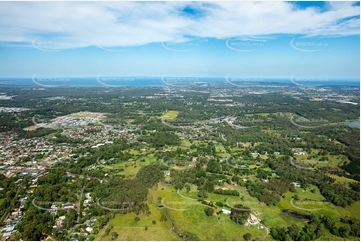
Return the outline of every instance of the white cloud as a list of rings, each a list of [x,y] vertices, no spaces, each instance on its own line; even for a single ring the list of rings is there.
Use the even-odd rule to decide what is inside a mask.
[[[330,2],[322,12],[316,7],[303,9],[295,7],[294,3],[284,2],[163,2],[23,2],[0,2],[0,41],[8,42],[31,43],[35,38],[39,45],[56,45],[61,48],[93,46],[100,45],[105,47],[114,46],[133,46],[156,42],[179,41],[186,41],[189,36],[197,37],[225,39],[240,36],[248,36],[284,34],[302,34],[306,36],[339,36],[359,34],[359,19],[351,18],[359,15],[360,9],[351,2]],[[180,11],[187,6],[193,7],[199,15],[194,16]]]

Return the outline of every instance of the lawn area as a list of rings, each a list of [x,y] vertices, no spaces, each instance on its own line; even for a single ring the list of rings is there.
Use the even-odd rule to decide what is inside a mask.
[[[140,152],[138,150],[132,149],[127,149],[127,153],[128,152],[133,155],[138,155]]]
[[[342,213],[342,216],[346,216],[353,217],[359,219],[360,219],[360,201],[357,201],[352,204],[350,205],[352,206],[348,206],[345,208],[341,207],[337,207],[338,210],[341,215]]]
[[[282,199],[279,205],[283,209],[287,209],[301,214],[308,215],[312,213],[319,213],[333,215],[337,213],[337,209],[330,203],[325,201],[325,199],[320,193],[317,187],[313,186],[304,190],[300,188],[297,188],[297,193],[287,192],[284,199]],[[291,199],[296,194],[298,194],[299,200]],[[310,192],[311,188],[315,189],[315,193]]]
[[[179,112],[177,111],[169,111],[167,112],[161,116],[161,119],[166,120],[173,120],[178,116]]]
[[[278,226],[283,227],[289,226],[295,224],[301,226],[306,224],[306,220],[302,219],[294,218],[285,216],[282,212],[283,209],[290,209],[283,204],[289,204],[289,200],[282,198],[279,204],[282,204],[279,206],[268,206],[264,203],[260,203],[257,198],[250,196],[246,188],[238,186],[237,185],[236,190],[240,192],[240,197],[245,197],[243,202],[233,197],[229,199],[229,205],[234,205],[237,200],[241,203],[255,211],[259,215],[257,216],[263,220],[265,226],[269,228]]]
[[[347,216],[352,217],[359,219],[360,217],[360,202],[358,201],[349,206],[345,208],[338,206],[326,201],[324,197],[320,193],[316,186],[311,186],[303,191],[300,187],[296,189],[300,200],[298,201],[293,200],[291,205],[292,196],[297,193],[285,192],[285,198],[282,198],[278,205],[281,209],[286,209],[297,212],[301,214],[309,215],[312,213],[316,213],[325,215],[329,215],[335,222],[336,226],[341,226],[345,225],[339,221],[341,217]],[[315,189],[315,193],[311,193],[311,189]],[[310,200],[304,200],[308,198]],[[313,210],[307,210],[311,208]]]
[[[300,160],[305,162],[304,166],[308,166],[306,165],[309,164],[315,165],[319,167],[324,167],[326,166],[333,167],[337,168],[338,166],[343,164],[346,160],[346,163],[349,163],[349,159],[346,156],[342,155],[316,155],[318,154],[320,150],[318,149],[312,149],[310,154],[304,155],[297,155],[295,156],[297,160]],[[323,157],[327,157],[328,159],[328,161],[318,161]],[[315,155],[318,157],[316,158],[312,158],[308,159],[308,157],[314,156]]]
[[[285,227],[294,224],[300,225],[301,226],[306,224],[306,220],[302,219],[295,218],[291,218],[287,217],[282,214],[282,209],[290,209],[293,207],[289,204],[290,198],[287,202],[287,199],[283,199],[283,203],[284,205],[280,207],[276,206],[268,206],[264,203],[260,203],[257,198],[250,196],[246,188],[234,185],[232,189],[236,190],[240,193],[240,197],[232,196],[221,195],[210,193],[209,192],[207,200],[214,202],[223,202],[225,205],[225,201],[228,197],[228,205],[232,207],[237,204],[242,204],[246,206],[255,211],[258,217],[264,221],[264,225],[269,228],[277,226]],[[184,188],[180,193],[180,194],[186,197],[197,199],[197,190],[193,186],[190,192],[188,194]],[[218,211],[222,208],[217,208],[216,211]],[[242,202],[241,197],[244,197]],[[224,207],[228,210],[229,208]]]
[[[171,225],[169,221],[165,222],[160,222],[161,216],[163,212],[164,208],[159,208],[160,203],[157,202],[159,196],[163,196],[165,205],[173,206],[172,202],[176,202],[177,200],[172,199],[172,190],[175,194],[174,188],[168,186],[164,186],[160,182],[157,187],[150,190],[147,200],[148,207],[151,212],[149,216],[142,214],[138,215],[140,219],[137,223],[135,220],[136,214],[132,212],[128,214],[116,214],[115,218],[110,220],[107,225],[113,225],[113,228],[107,237],[105,233],[106,226],[100,230],[95,240],[103,240],[111,241],[111,232],[117,232],[119,235],[117,240],[137,241],[156,240],[165,240],[172,241],[181,239],[170,229]],[[156,224],[151,223],[155,219]]]
[[[125,168],[123,169],[125,170],[120,172],[116,174],[119,174],[124,175],[129,178],[134,178],[137,173],[142,166],[145,166],[150,164],[156,162],[156,158],[153,154],[149,154],[135,161],[122,163],[115,164],[109,165],[103,169]],[[143,161],[144,158],[144,163]]]
[[[232,221],[228,215],[215,215],[209,218],[204,211],[204,206],[197,201],[193,201],[182,197],[177,194],[175,189],[169,186],[158,184],[157,188],[151,189],[148,198],[148,203],[151,213],[149,216],[143,214],[139,215],[140,220],[135,222],[135,213],[123,214],[118,214],[107,223],[114,226],[109,235],[105,235],[105,231],[106,227],[100,230],[96,236],[95,240],[111,240],[111,232],[118,232],[118,240],[181,240],[171,229],[171,224],[169,220],[166,222],[160,222],[161,214],[168,211],[168,215],[175,223],[178,229],[182,231],[187,231],[198,235],[201,240],[243,240],[244,233],[251,233],[253,239],[259,240],[266,235],[266,230],[258,229],[256,225],[247,227],[239,225]],[[218,200],[222,200],[224,196],[213,195],[218,196]],[[163,204],[170,208],[159,208]],[[158,196],[162,201],[158,204]],[[154,220],[157,221],[155,225],[151,222]],[[148,227],[147,231],[144,227]]]
[[[260,158],[263,160],[267,160],[268,159],[268,155],[260,155]]]
[[[181,146],[183,147],[187,147],[187,148],[191,145],[188,139],[183,139],[181,142]]]
[[[127,121],[127,125],[130,126],[134,120],[135,119],[128,119]]]
[[[176,222],[176,225],[181,229],[198,235],[201,240],[244,240],[243,235],[248,232],[252,234],[252,239],[260,239],[267,234],[265,230],[257,229],[257,226],[252,226],[248,227],[239,225],[232,221],[228,216],[224,214],[210,217],[207,216],[204,211],[204,206],[199,202],[182,197],[177,194],[174,188],[169,188],[159,192],[160,196],[165,198],[164,201],[169,201],[163,203],[168,206],[172,205],[172,208],[179,209],[186,209],[184,210],[170,210],[170,213]],[[196,197],[196,189],[193,185],[190,193],[186,193],[185,188],[180,194],[186,197]],[[206,200],[219,201],[223,201],[226,196],[212,194],[208,194],[211,196]],[[219,208],[215,210],[216,212],[222,208]]]
[[[251,142],[237,142],[237,147],[241,148],[244,147],[249,147],[251,144]]]
[[[205,214],[204,209],[205,205],[199,203],[197,195],[198,191],[196,185],[191,185],[191,189],[188,194],[185,188],[181,190],[179,195],[174,187],[164,185],[160,183],[155,187],[150,189],[147,201],[151,214],[148,216],[143,214],[139,215],[140,220],[136,222],[134,213],[124,214],[125,215],[118,214],[111,220],[107,223],[114,226],[111,232],[116,231],[119,235],[117,240],[180,240],[176,233],[171,229],[172,225],[170,219],[174,221],[176,227],[181,231],[187,231],[196,234],[200,240],[244,240],[243,235],[250,232],[253,240],[273,240],[270,235],[266,236],[266,229],[259,229],[259,225],[243,226],[232,221],[228,215],[222,214],[209,217]],[[269,229],[276,226],[283,227],[287,227],[293,224],[300,226],[305,226],[308,220],[295,217],[292,213],[285,214],[282,210],[287,210],[296,214],[307,215],[313,213],[328,214],[336,221],[342,216],[358,216],[353,214],[360,205],[359,201],[351,206],[346,208],[337,207],[330,203],[325,203],[323,197],[315,185],[304,190],[300,188],[296,189],[300,200],[305,199],[311,199],[307,201],[318,201],[321,203],[315,203],[303,204],[294,202],[295,205],[302,208],[316,208],[321,210],[309,211],[296,208],[290,203],[292,197],[295,193],[287,192],[276,206],[268,206],[264,203],[260,203],[256,198],[250,196],[246,188],[240,186],[224,185],[223,187],[234,189],[240,192],[240,196],[230,196],[208,193],[208,197],[206,200],[214,202],[222,202],[232,207],[236,204],[242,204],[252,209],[252,213],[261,218],[264,225]],[[111,235],[104,235],[105,227],[97,235],[96,240],[111,240]],[[338,240],[342,239],[327,232],[322,236],[321,240]],[[168,214],[168,221],[164,222],[160,222],[161,214]],[[223,208],[218,207],[215,209],[215,213]],[[336,222],[336,227],[342,225],[340,222]],[[224,209],[231,209],[225,206]],[[316,190],[311,193],[311,189]],[[155,220],[156,224],[151,223]]]
[[[252,114],[248,114],[245,116],[249,117],[253,117],[257,115],[262,117],[266,117],[270,115],[271,114],[278,114],[276,113],[257,113],[256,115]]]
[[[215,143],[215,148],[218,156],[221,157],[228,157],[230,154],[227,153],[222,143],[217,143],[219,142]]]
[[[197,205],[191,207],[191,209],[181,212],[176,213],[172,210],[172,215],[179,221],[178,226],[187,231],[197,234],[201,240],[244,240],[242,236],[246,233],[251,233],[253,239],[260,240],[265,234],[266,236],[266,231],[264,230],[257,229],[257,226],[250,226],[248,227],[237,224],[229,218],[229,216],[224,214],[217,216],[208,217],[204,212],[204,207]]]
[[[345,240],[344,238],[340,237],[337,236],[332,234],[328,231],[326,231],[320,238],[315,241],[341,241]],[[347,240],[350,241],[359,241],[359,238],[355,237],[348,237]]]
[[[352,183],[356,182],[355,180],[344,177],[339,176],[331,174],[329,174],[327,175],[335,179],[335,182],[339,182],[346,185],[347,186],[350,184],[348,183]]]
[[[149,217],[143,214],[139,215],[140,220],[137,222],[135,221],[136,213],[122,214],[117,214],[114,219],[110,220],[107,225],[113,225],[113,228],[109,234],[110,235],[105,235],[106,227],[99,231],[98,236],[95,240],[102,240],[111,241],[111,232],[117,232],[119,236],[118,236],[117,240],[133,241],[156,240],[179,240],[178,236],[169,229],[167,223],[160,222],[160,214],[157,208],[153,206],[149,206],[151,213]],[[155,219],[156,224],[151,223]],[[146,231],[146,227],[148,228]]]

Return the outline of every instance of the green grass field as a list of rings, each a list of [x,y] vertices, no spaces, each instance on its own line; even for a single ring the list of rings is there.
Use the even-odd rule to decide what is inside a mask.
[[[150,206],[151,215],[149,217],[145,215],[139,215],[140,220],[137,222],[135,221],[136,213],[131,213],[123,215],[117,214],[114,219],[110,220],[108,223],[109,225],[113,225],[113,228],[109,234],[110,235],[105,235],[105,228],[100,230],[95,240],[104,240],[108,241],[112,240],[111,237],[111,232],[115,232],[119,234],[117,240],[134,241],[155,240],[179,240],[177,235],[171,231],[168,227],[167,223],[160,222],[160,214],[154,206]],[[156,219],[156,223],[155,225],[151,222]],[[146,231],[146,227],[148,228]]]
[[[253,239],[262,239],[266,234],[266,230],[258,229],[256,225],[247,227],[239,225],[232,221],[227,215],[223,215],[208,217],[204,212],[204,206],[198,202],[183,198],[177,194],[174,188],[158,184],[158,189],[152,188],[147,202],[151,212],[150,216],[139,214],[140,220],[136,223],[134,219],[136,215],[133,213],[122,215],[118,214],[111,220],[107,223],[114,226],[109,235],[105,235],[105,231],[106,227],[100,230],[95,239],[98,240],[111,240],[111,232],[118,232],[118,240],[181,240],[171,229],[170,221],[164,222],[160,222],[160,218],[165,208],[158,208],[163,205],[157,201],[157,197],[161,197],[163,204],[167,206],[170,215],[174,220],[178,228],[182,231],[186,231],[197,234],[201,240],[243,240],[244,233],[251,233]],[[223,196],[219,196],[217,200],[222,200]],[[154,220],[157,221],[155,225],[151,222]],[[148,227],[147,231],[144,227]]]
[[[192,144],[188,141],[190,140],[184,139],[181,141],[181,147],[188,147]]]
[[[119,235],[117,240],[182,240],[172,228],[171,221],[160,222],[161,215],[166,212],[175,222],[176,227],[181,231],[186,231],[196,234],[200,240],[244,240],[243,236],[246,232],[251,234],[253,240],[272,240],[271,236],[267,234],[267,230],[258,228],[262,224],[249,226],[239,225],[232,221],[229,216],[224,214],[208,217],[203,210],[205,206],[198,201],[198,193],[197,186],[191,184],[191,190],[187,193],[185,188],[178,194],[174,187],[160,184],[150,190],[147,203],[151,212],[149,216],[143,214],[139,215],[141,221],[135,222],[136,215],[132,213],[122,215],[118,214],[108,223],[114,226],[111,232],[116,231]],[[307,224],[307,219],[302,217],[313,213],[326,214],[332,217],[338,227],[345,225],[338,221],[345,216],[360,218],[360,202],[353,203],[351,206],[344,208],[336,206],[326,201],[316,186],[312,186],[305,189],[297,188],[296,193],[286,192],[276,206],[269,206],[259,202],[257,198],[251,197],[245,187],[229,185],[225,183],[219,186],[226,189],[236,189],[241,196],[230,196],[208,193],[207,201],[221,202],[231,207],[237,204],[242,204],[252,209],[252,214],[261,219],[264,226],[269,229],[276,226],[287,227],[294,224],[302,227]],[[131,162],[110,165],[109,168],[124,168],[125,170],[118,173],[133,179],[141,167],[158,161],[150,149],[141,151],[133,150],[128,151],[134,156]],[[344,157],[340,156],[329,156],[330,162],[324,162],[336,167]],[[221,143],[215,143],[216,150],[218,156],[229,156]],[[105,235],[105,227],[96,236],[96,240],[111,240],[111,235]],[[354,181],[340,176],[330,175],[338,182],[346,184]],[[343,240],[327,232],[320,238],[326,240]],[[182,140],[181,147],[186,148],[190,146],[189,140]],[[178,147],[166,146],[164,150],[174,150]],[[186,169],[187,167],[180,167],[174,166],[173,169]],[[298,194],[299,200],[293,199],[294,194]],[[306,162],[313,162],[306,160],[307,156],[301,156]],[[216,207],[215,212],[219,211],[223,207]],[[173,116],[169,112],[176,112],[170,111],[164,115]],[[311,155],[319,151],[313,150]],[[224,209],[231,209],[224,205]],[[161,198],[160,203],[157,197]],[[155,220],[156,224],[151,223]]]
[[[150,164],[156,162],[156,157],[152,154],[146,154],[143,156],[140,157],[142,158],[133,161],[120,163],[103,166],[103,168],[105,171],[117,168],[122,168],[125,170],[117,173],[117,174],[124,175],[129,178],[134,178],[137,173],[142,166],[145,166]],[[137,153],[139,152],[135,151],[133,152]],[[141,160],[145,160],[144,162]]]
[[[215,148],[218,156],[221,157],[228,157],[230,154],[227,153],[222,143],[217,143],[219,142],[215,143]]]
[[[254,239],[260,239],[267,233],[254,226],[247,227],[239,225],[232,221],[227,215],[223,215],[208,217],[204,212],[204,206],[200,202],[182,197],[177,194],[174,188],[167,187],[159,193],[161,197],[165,197],[165,201],[169,201],[167,205],[172,205],[172,208],[179,209],[186,209],[184,210],[171,210],[170,212],[176,222],[177,226],[184,230],[197,234],[201,240],[244,240],[242,236],[246,233],[251,233]],[[211,196],[207,200],[218,201],[222,201],[226,196],[212,194],[208,194]],[[194,192],[195,186],[193,186],[189,195],[184,190],[180,193],[186,197],[196,197],[196,193]],[[216,211],[220,210],[222,208],[218,208]]]
[[[284,206],[268,206],[264,203],[260,203],[257,198],[251,197],[245,187],[241,187],[237,186],[232,188],[240,192],[240,197],[222,195],[215,194],[209,193],[207,200],[214,202],[221,202],[225,203],[225,201],[228,197],[228,205],[232,207],[236,204],[242,204],[248,207],[253,210],[256,215],[264,221],[264,225],[269,228],[276,226],[288,226],[291,224],[303,225],[306,224],[306,220],[294,218],[289,218],[283,215],[282,214],[282,209],[285,209]],[[184,188],[180,193],[184,196],[195,199],[197,198],[197,192],[196,188],[192,186],[191,192],[187,193]],[[291,206],[288,199],[284,199],[283,204],[290,205],[285,208],[291,208]],[[217,208],[216,211],[218,211],[222,208]],[[245,197],[242,202],[241,197]]]
[[[348,183],[352,183],[356,182],[355,180],[344,177],[339,176],[331,174],[329,174],[327,175],[335,179],[335,182],[339,182],[347,186],[350,184]]]
[[[161,116],[161,119],[166,120],[173,120],[178,116],[179,112],[177,111],[169,111],[167,112]]]
[[[182,231],[187,231],[195,234],[202,240],[243,240],[244,233],[251,233],[253,240],[272,240],[272,236],[268,235],[266,229],[259,229],[260,224],[248,226],[239,225],[232,221],[228,215],[223,214],[210,217],[206,216],[204,209],[204,205],[197,201],[197,187],[193,184],[189,193],[184,189],[180,191],[179,195],[173,187],[160,184],[150,190],[147,201],[151,214],[148,216],[143,214],[139,215],[140,221],[136,222],[134,219],[136,215],[132,213],[122,215],[118,214],[111,220],[107,223],[114,226],[111,232],[116,231],[119,235],[117,240],[180,240],[176,233],[172,230],[170,221],[160,222],[161,214],[168,210],[169,215],[175,222],[176,227]],[[256,198],[250,196],[246,188],[238,186],[232,186],[226,184],[220,187],[238,190],[240,193],[240,197],[220,195],[209,193],[206,200],[214,202],[222,202],[226,204],[225,200],[228,198],[227,205],[232,206],[240,203],[252,209],[252,213],[262,220],[262,224],[269,229],[276,226],[287,227],[293,224],[300,226],[305,226],[308,220],[295,217],[289,213],[287,214],[282,211],[285,210],[303,215],[309,215],[313,213],[328,214],[336,221],[341,217],[348,216],[359,218],[359,209],[360,203],[356,202],[352,206],[345,208],[334,206],[333,204],[324,202],[324,198],[319,192],[318,187],[313,186],[304,190],[300,188],[296,189],[301,202],[306,198],[315,203],[291,202],[292,196],[297,193],[287,192],[280,202],[275,206],[268,206],[264,203],[260,203]],[[105,228],[102,228],[96,236],[96,240],[111,240],[111,235],[105,235]],[[324,240],[341,240],[343,238],[331,235],[328,231],[319,239]],[[223,208],[218,207],[215,209],[215,213]],[[342,226],[341,222],[336,222],[337,226]],[[305,209],[316,209],[313,211],[309,211]],[[316,192],[311,192],[312,188]],[[354,211],[358,211],[357,216]],[[156,224],[151,223],[155,220]]]
[[[307,215],[307,214],[316,213],[325,215],[329,215],[335,222],[336,226],[342,226],[343,224],[339,222],[340,218],[346,216],[353,217],[359,219],[360,217],[360,201],[355,202],[350,206],[343,208],[339,206],[336,206],[331,203],[326,201],[325,199],[320,193],[316,186],[312,186],[304,190],[300,188],[296,188],[300,200],[298,201],[293,200],[291,203],[292,196],[297,193],[285,192],[285,198],[281,200],[278,204],[279,207]],[[311,193],[311,189],[315,189],[315,193]],[[304,200],[308,198],[310,200]]]
[[[131,126],[131,125],[134,120],[135,119],[128,119],[127,121],[127,125],[130,126]]]
[[[328,231],[327,231],[318,239],[316,240],[319,241],[341,241],[345,240],[344,238],[340,237],[337,236],[332,234]],[[359,238],[355,237],[350,237],[346,239],[349,241],[359,241]]]
[[[296,159],[299,160],[303,161],[305,166],[307,166],[307,164],[315,165],[318,167],[324,167],[326,166],[333,167],[337,168],[345,162],[349,164],[349,160],[346,156],[342,155],[327,155],[323,156],[321,155],[317,155],[320,150],[318,149],[311,149],[311,153],[310,154],[302,155],[295,155]],[[329,161],[318,161],[323,157],[327,157]],[[312,157],[312,156],[316,155],[318,157],[316,158]]]

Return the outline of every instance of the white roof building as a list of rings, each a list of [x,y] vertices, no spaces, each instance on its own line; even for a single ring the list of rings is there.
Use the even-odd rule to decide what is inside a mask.
[[[90,233],[92,233],[93,229],[91,227],[87,227],[85,230]]]
[[[231,213],[231,211],[229,210],[223,209],[221,210],[223,214],[230,215]]]

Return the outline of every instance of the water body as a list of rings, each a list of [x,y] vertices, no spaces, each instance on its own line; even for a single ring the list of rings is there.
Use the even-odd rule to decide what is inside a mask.
[[[360,128],[360,120],[356,120],[358,121],[354,121],[346,123],[346,125],[347,125],[354,128]]]

